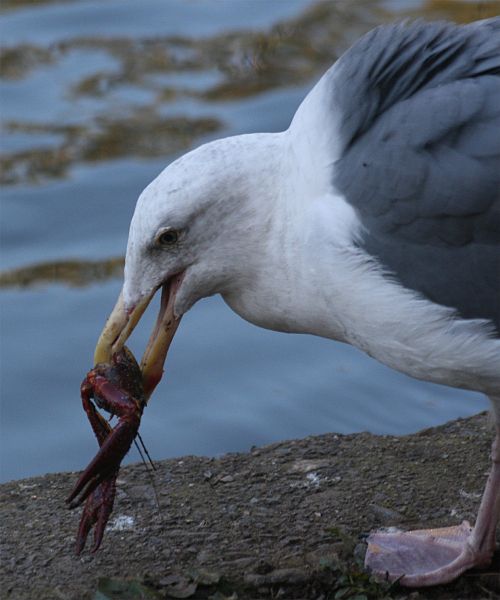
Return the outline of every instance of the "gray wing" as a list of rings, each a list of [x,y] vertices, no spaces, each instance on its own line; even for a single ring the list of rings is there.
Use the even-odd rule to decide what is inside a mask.
[[[500,17],[466,26],[422,22],[381,27],[371,32],[340,58],[335,79],[334,104],[341,112],[343,153],[334,166],[334,185],[356,209],[366,230],[360,243],[406,286],[423,294],[434,302],[456,308],[465,318],[491,318],[500,333]]]

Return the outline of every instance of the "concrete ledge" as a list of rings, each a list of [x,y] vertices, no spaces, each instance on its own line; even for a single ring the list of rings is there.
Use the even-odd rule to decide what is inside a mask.
[[[151,597],[231,598],[328,598],[345,588],[345,597],[376,598],[500,598],[500,557],[498,551],[491,569],[465,575],[452,585],[412,593],[397,586],[389,589],[373,584],[358,568],[364,551],[361,535],[378,526],[398,525],[404,528],[460,523],[465,518],[473,522],[489,466],[489,450],[493,434],[485,413],[403,437],[377,436],[366,433],[348,435],[330,434],[278,443],[244,453],[212,458],[190,456],[158,462],[153,484],[143,465],[134,465],[121,469],[116,504],[101,548],[95,556],[86,551],[78,559],[74,554],[74,544],[80,513],[66,509],[64,502],[77,474],[62,473],[10,482],[0,486],[0,511],[2,555],[1,597],[18,600],[54,598],[77,599],[94,598],[96,587],[109,585],[109,578],[130,578],[151,590]],[[112,597],[133,598],[130,591]]]

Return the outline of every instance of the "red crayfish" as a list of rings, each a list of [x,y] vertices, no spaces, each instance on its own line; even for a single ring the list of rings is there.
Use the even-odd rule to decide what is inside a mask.
[[[91,528],[95,526],[93,552],[97,551],[101,543],[105,527],[113,508],[116,489],[116,480],[121,462],[128,451],[137,434],[143,410],[146,403],[141,370],[129,348],[124,347],[113,355],[110,363],[97,364],[87,375],[81,385],[81,395],[82,403],[100,447],[98,453],[82,473],[67,500],[71,509],[85,502],[77,537],[76,553],[80,554],[84,547]],[[92,398],[98,407],[118,417],[118,422],[113,429],[109,423],[97,410]]]
[[[145,294],[134,304],[127,307],[121,294],[99,338],[94,355],[94,368],[89,371],[81,386],[82,403],[100,447],[99,451],[81,475],[67,500],[70,508],[76,507],[86,501],[79,527],[76,551],[78,555],[83,549],[90,531],[95,525],[93,553],[100,547],[106,524],[112,511],[116,490],[116,480],[121,462],[137,435],[143,410],[150,396],[162,377],[164,364],[170,344],[182,317],[175,315],[174,308],[176,294],[183,281],[184,273],[177,273],[168,278],[164,283]],[[153,297],[161,287],[160,308],[155,326],[139,366],[132,353],[124,345]],[[118,424],[113,428],[98,412],[92,398],[98,407],[118,417]]]

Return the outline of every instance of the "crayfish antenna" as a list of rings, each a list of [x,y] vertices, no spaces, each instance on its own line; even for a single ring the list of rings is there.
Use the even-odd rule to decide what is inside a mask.
[[[161,520],[161,509],[157,490],[153,471],[157,470],[155,465],[148,451],[142,438],[138,432],[137,434],[142,448],[146,454],[150,464],[153,470],[149,470],[148,466],[140,447],[135,439],[134,442],[150,479],[151,485],[152,486],[159,515]]]
[[[137,432],[137,436],[144,451],[152,468],[152,470],[156,471],[156,467],[151,457],[139,432]],[[136,446],[139,452],[144,463],[145,463],[145,461],[142,455],[142,453],[137,443],[136,442]]]

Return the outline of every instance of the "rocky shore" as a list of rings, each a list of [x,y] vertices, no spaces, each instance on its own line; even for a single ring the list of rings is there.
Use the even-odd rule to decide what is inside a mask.
[[[153,476],[140,464],[121,469],[116,503],[101,549],[94,556],[87,550],[78,558],[73,552],[80,511],[68,511],[64,502],[77,473],[58,473],[6,483],[0,486],[0,514],[2,555],[1,598],[20,600],[72,599],[209,598],[213,600],[259,598],[364,599],[401,598],[421,599],[500,598],[500,551],[490,568],[466,574],[453,584],[431,589],[407,590],[398,585],[378,584],[363,572],[364,537],[372,528],[396,525],[403,528],[460,523],[464,518],[473,521],[487,474],[492,431],[485,413],[403,437],[377,436],[366,433],[348,435],[330,434],[283,442],[217,458],[189,456],[157,462]]]

